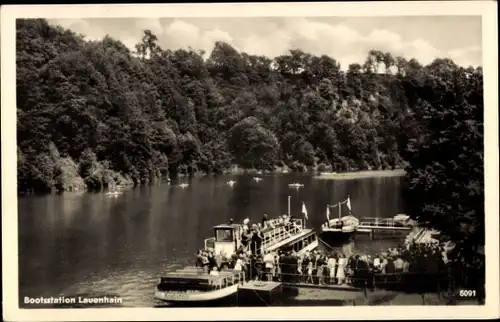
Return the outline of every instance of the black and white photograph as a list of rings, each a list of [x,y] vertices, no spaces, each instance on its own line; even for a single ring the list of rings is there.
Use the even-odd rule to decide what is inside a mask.
[[[493,318],[499,316],[498,223],[498,71],[496,3],[487,1],[433,2],[388,2],[184,4],[9,6],[2,7],[2,205],[4,319],[11,321],[158,319],[180,320],[365,318]]]

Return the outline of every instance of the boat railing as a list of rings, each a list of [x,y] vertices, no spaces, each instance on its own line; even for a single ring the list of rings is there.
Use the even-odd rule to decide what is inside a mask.
[[[228,276],[222,276],[219,278],[214,278],[218,276],[215,275],[213,279],[210,280],[210,284],[216,289],[220,289],[228,287],[237,284],[239,284],[245,281],[245,276],[244,272],[238,272],[230,270],[223,270],[220,272],[230,272],[234,273]]]
[[[297,219],[300,221],[295,220],[285,223],[269,231],[265,232],[263,237],[262,244],[262,249],[264,250],[268,247],[272,245],[280,242],[286,239],[298,234],[302,232],[301,219]]]
[[[244,272],[240,272],[232,270],[226,269],[222,269],[220,273],[224,273],[221,275],[213,275],[207,272],[203,268],[195,267],[186,267],[184,269],[168,273],[165,277],[162,277],[162,279],[175,278],[183,278],[181,277],[191,278],[197,276],[207,281],[205,285],[214,289],[219,289],[227,287],[244,282],[245,278]]]
[[[362,226],[378,226],[393,227],[397,226],[397,225],[393,218],[382,218],[370,217],[366,217],[361,219],[359,225]]]

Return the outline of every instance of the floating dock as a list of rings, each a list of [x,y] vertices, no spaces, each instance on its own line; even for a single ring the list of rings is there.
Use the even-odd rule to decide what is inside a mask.
[[[413,230],[416,224],[412,221],[403,224],[393,218],[376,218],[369,217],[361,219],[355,229],[351,232],[345,232],[342,228],[338,227],[323,227],[322,232],[326,232],[348,234],[368,234],[372,240],[377,237],[398,236],[402,235],[407,234]]]
[[[239,306],[269,306],[277,302],[281,296],[281,294],[283,291],[282,283],[269,281],[268,282],[260,281],[251,281],[239,287],[238,292],[238,298]]]

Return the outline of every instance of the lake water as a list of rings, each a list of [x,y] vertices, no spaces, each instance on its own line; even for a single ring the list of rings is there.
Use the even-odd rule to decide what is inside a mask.
[[[63,195],[36,196],[19,198],[19,283],[20,307],[27,307],[21,302],[25,295],[30,297],[102,293],[118,295],[123,299],[125,306],[150,307],[154,305],[153,295],[155,286],[161,273],[169,269],[186,264],[194,265],[194,254],[213,233],[212,227],[233,218],[235,222],[241,222],[245,217],[259,222],[265,212],[271,217],[287,212],[287,198],[291,195],[291,213],[297,217],[301,216],[301,206],[304,201],[309,215],[308,226],[318,230],[326,218],[326,205],[343,201],[350,195],[353,214],[359,217],[391,217],[404,211],[401,196],[400,177],[374,178],[350,180],[320,180],[304,174],[288,174],[284,175],[262,175],[263,181],[258,183],[252,180],[253,175],[210,176],[179,180],[172,183],[126,190],[119,197],[110,197],[100,193],[67,193]],[[363,252],[369,252],[393,246],[399,242],[394,240],[373,241],[357,237],[355,241],[343,246]],[[298,190],[287,187],[292,182],[300,182],[305,186]],[[185,181],[191,183],[186,189],[176,185]],[[225,183],[231,179],[237,182],[231,187]]]

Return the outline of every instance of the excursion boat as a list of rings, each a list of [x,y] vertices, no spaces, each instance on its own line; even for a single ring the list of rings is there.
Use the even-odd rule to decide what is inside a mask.
[[[337,236],[344,236],[348,237],[358,229],[359,225],[359,220],[351,214],[351,207],[350,196],[345,201],[339,202],[335,205],[327,205],[327,221],[322,225],[321,230],[323,235]],[[330,208],[338,208],[338,218],[330,218]],[[341,216],[341,206],[345,204],[348,210],[349,210],[349,214],[345,216]]]
[[[155,298],[174,306],[200,306],[221,304],[232,299],[236,296],[238,289],[238,285],[244,282],[244,273],[240,271],[226,270],[222,270],[215,275],[204,272],[203,268],[195,267],[187,267],[185,268],[168,273],[160,279],[155,292]]]
[[[224,258],[219,275],[214,275],[204,272],[202,268],[189,267],[169,273],[161,277],[155,292],[155,298],[172,304],[191,305],[203,305],[221,301],[236,294],[240,284],[245,283],[244,276],[238,271],[232,271],[233,264],[230,260],[232,254],[239,250],[250,251],[250,245],[244,246],[242,240],[243,225],[231,223],[213,226],[215,236],[205,239],[204,244],[205,251],[213,250],[215,254],[224,254]],[[288,215],[268,220],[266,224],[266,228],[262,229],[262,240],[258,252],[263,255],[273,252],[293,250],[300,254],[317,249],[319,242],[314,229],[306,228],[307,212],[304,202],[302,206],[302,212],[305,217],[304,220],[290,217],[290,196],[288,202]]]

